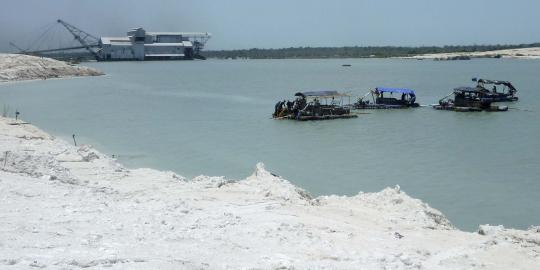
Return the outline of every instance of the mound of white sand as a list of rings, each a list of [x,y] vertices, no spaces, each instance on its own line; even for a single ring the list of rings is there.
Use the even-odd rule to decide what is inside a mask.
[[[540,47],[532,47],[530,48],[510,49],[489,51],[481,52],[463,52],[447,53],[427,54],[419,55],[408,57],[403,57],[401,58],[424,59],[449,59],[459,57],[482,58],[491,58],[498,57],[507,58],[530,59],[540,59]]]
[[[540,265],[540,227],[525,231],[505,229],[501,226],[481,226],[478,233],[460,232],[438,211],[407,195],[396,186],[377,193],[361,193],[354,197],[326,196],[315,198],[287,181],[268,172],[260,163],[251,177],[238,181],[231,181],[221,177],[202,176],[189,180],[170,172],[162,172],[150,169],[126,169],[115,161],[88,146],[76,147],[53,137],[30,125],[9,125],[13,120],[0,117],[0,268],[5,269],[100,269],[106,267],[110,269],[538,269]]]
[[[24,55],[16,54],[0,54],[0,82],[12,81],[29,80],[44,79],[68,77],[81,76],[94,76],[103,75],[103,73],[97,69],[81,66],[70,65],[64,62],[48,58]]]

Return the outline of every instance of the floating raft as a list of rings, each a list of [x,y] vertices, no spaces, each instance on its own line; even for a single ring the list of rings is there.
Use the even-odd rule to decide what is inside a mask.
[[[509,102],[518,101],[519,99],[518,97],[512,96],[499,96],[497,97],[493,97],[493,102]]]
[[[287,116],[282,118],[283,119],[295,120],[300,121],[312,121],[327,120],[342,119],[357,118],[358,116],[354,114],[346,114],[344,115],[333,115],[313,116],[301,116],[297,118],[292,115]]]

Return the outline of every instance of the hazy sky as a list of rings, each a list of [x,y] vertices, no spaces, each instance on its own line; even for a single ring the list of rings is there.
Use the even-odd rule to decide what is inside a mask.
[[[45,26],[61,18],[97,36],[123,36],[129,28],[141,26],[150,31],[199,31],[212,33],[213,37],[208,44],[207,49],[264,48],[307,46],[428,45],[487,44],[503,43],[508,44],[540,42],[540,0],[376,0],[275,0],[271,1],[255,0],[156,0],[152,1],[130,0],[0,0],[0,51],[9,50],[8,41],[14,41],[24,47],[43,31]]]

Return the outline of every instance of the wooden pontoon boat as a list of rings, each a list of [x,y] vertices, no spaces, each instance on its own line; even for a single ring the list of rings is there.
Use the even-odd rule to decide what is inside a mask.
[[[315,120],[326,120],[350,118],[356,118],[358,115],[350,113],[350,95],[333,91],[315,91],[311,92],[299,92],[295,94],[296,99],[293,101],[279,101],[275,106],[275,110],[272,116],[275,119],[286,119],[302,121]],[[349,100],[347,104],[345,103],[345,99]]]
[[[453,92],[440,100],[438,104],[432,107],[438,110],[448,110],[465,112],[478,111],[505,111],[509,110],[507,106],[502,106],[492,105],[493,99],[484,91],[476,89],[478,88],[466,87],[458,87],[460,88],[455,88]],[[453,99],[450,97],[453,96]]]

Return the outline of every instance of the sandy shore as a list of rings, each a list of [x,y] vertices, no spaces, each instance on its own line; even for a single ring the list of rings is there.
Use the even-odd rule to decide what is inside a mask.
[[[407,59],[449,59],[458,57],[483,58],[493,58],[499,56],[503,58],[533,59],[540,59],[540,47],[535,47],[533,48],[512,49],[504,50],[500,50],[481,52],[465,52],[449,53],[431,54],[427,54],[408,57],[401,57]]]
[[[25,80],[39,80],[55,78],[62,78],[80,76],[96,76],[103,75],[103,72],[96,69],[82,66],[70,65],[65,62],[59,61],[53,59],[40,57],[16,54],[0,54],[0,82],[20,81]]]
[[[443,214],[417,199],[413,199],[397,187],[389,188],[377,193],[360,193],[354,197],[326,196],[314,198],[289,182],[268,172],[262,164],[258,164],[252,176],[242,180],[233,181],[220,177],[201,176],[189,180],[174,173],[145,169],[127,169],[116,161],[88,146],[77,147],[51,136],[29,124],[13,125],[14,119],[0,118],[0,269],[17,269],[43,268],[50,269],[174,269],[537,269],[540,264],[540,227],[533,227],[526,231],[506,229],[501,226],[481,226],[478,233],[465,232],[455,229]]]

